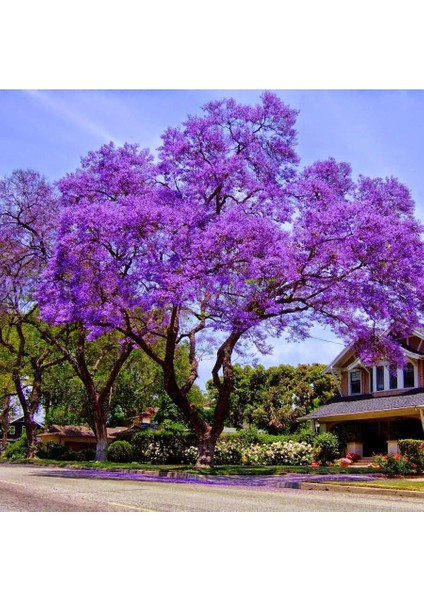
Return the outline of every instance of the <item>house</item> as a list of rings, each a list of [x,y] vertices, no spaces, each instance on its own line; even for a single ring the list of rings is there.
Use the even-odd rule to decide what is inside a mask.
[[[12,442],[20,438],[23,433],[25,433],[25,424],[23,415],[10,419],[8,428],[7,443]],[[0,424],[0,452],[1,450],[1,441],[3,434],[1,423]],[[38,430],[40,430],[42,426],[37,420],[34,420]]]
[[[132,424],[128,427],[122,428],[122,431],[117,432],[115,436],[117,440],[130,440],[134,434],[138,433],[147,429],[159,429],[159,424],[151,422],[158,410],[153,408],[148,408],[143,412],[139,413],[137,416],[132,419]]]
[[[96,447],[97,440],[92,429],[86,426],[58,425],[53,424],[49,428],[47,432],[37,435],[37,440],[44,445],[50,442],[62,445],[72,450],[78,450]],[[127,439],[131,438],[132,434],[147,428],[156,428],[159,426],[150,422],[157,411],[152,408],[148,408],[133,419],[131,426],[111,427],[107,427],[107,442],[111,443],[116,440]]]
[[[398,452],[398,440],[407,438],[424,439],[424,328],[418,328],[400,342],[407,363],[401,370],[382,361],[371,367],[365,366],[354,352],[352,346],[346,347],[322,373],[332,373],[340,378],[340,396],[309,414],[298,419],[299,422],[310,422],[314,429],[336,433],[345,445],[346,452],[353,452],[365,457],[378,453],[394,454]]]
[[[50,442],[62,445],[73,450],[78,450],[90,448],[95,448],[97,441],[92,429],[85,426],[65,426],[52,424],[49,428],[47,432],[37,435],[37,440],[44,445]],[[127,429],[127,427],[118,427],[114,428],[107,428],[107,441],[110,443],[114,441],[117,433]]]

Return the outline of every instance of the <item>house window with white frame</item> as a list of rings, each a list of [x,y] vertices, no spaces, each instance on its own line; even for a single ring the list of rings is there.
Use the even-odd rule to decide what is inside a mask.
[[[360,371],[351,371],[350,374],[350,393],[351,395],[360,394],[361,392],[361,375]]]
[[[408,362],[403,370],[404,388],[411,388],[415,387],[415,378],[414,367],[412,363]]]
[[[400,368],[396,368],[396,365],[377,365],[371,369],[370,375],[370,391],[373,392],[410,388],[414,388],[416,386],[417,376],[417,368],[413,363],[408,362],[404,369]]]
[[[380,365],[376,367],[376,391],[381,391],[385,389],[385,380],[384,382],[385,376],[384,378],[385,372],[385,367],[382,365]]]
[[[397,369],[396,365],[391,365],[389,368],[389,387],[392,391],[392,389],[397,389],[398,387],[398,376]]]

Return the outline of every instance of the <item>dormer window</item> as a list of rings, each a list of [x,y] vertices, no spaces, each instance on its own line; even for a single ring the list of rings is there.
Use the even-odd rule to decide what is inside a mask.
[[[351,371],[350,374],[350,394],[352,395],[361,393],[361,375],[360,371]]]

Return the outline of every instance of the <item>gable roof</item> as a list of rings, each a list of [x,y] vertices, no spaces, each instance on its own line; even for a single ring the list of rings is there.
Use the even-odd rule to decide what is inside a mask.
[[[343,349],[323,371],[322,373],[325,374],[333,372],[337,368],[339,368],[335,366],[340,363],[343,358],[348,355],[348,353],[352,351],[354,345],[355,344],[351,343]],[[411,347],[404,342],[401,342],[401,345],[407,355],[417,358],[424,356],[424,352]],[[411,331],[409,337],[414,336],[414,335],[423,339],[424,341],[424,327],[418,327]],[[355,360],[360,362],[360,360],[357,356]],[[402,339],[406,339],[407,335],[406,337]]]

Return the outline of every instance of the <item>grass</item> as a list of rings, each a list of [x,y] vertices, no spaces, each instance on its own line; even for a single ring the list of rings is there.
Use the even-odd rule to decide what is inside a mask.
[[[330,482],[335,485],[346,485],[360,487],[399,490],[413,491],[424,492],[424,479],[396,479],[389,478],[385,479],[378,479],[366,482]]]

